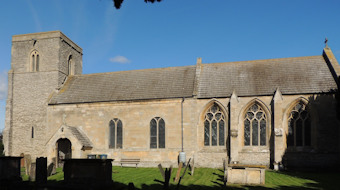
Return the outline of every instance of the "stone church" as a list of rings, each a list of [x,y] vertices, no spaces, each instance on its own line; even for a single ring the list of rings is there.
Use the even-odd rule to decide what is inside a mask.
[[[312,167],[322,168],[339,166],[340,140],[339,122],[337,118],[337,103],[335,97],[339,84],[340,67],[330,48],[326,46],[320,55],[312,56],[235,62],[205,63],[198,57],[197,63],[187,66],[89,74],[82,74],[82,49],[60,31],[54,31],[31,34],[15,35],[12,39],[12,50],[11,69],[8,73],[8,94],[4,135],[5,155],[10,156],[19,156],[30,155],[32,159],[43,156],[48,158],[48,162],[59,161],[64,158],[85,158],[89,155],[105,154],[117,164],[124,158],[139,158],[141,166],[155,167],[160,163],[165,165],[176,164],[180,152],[185,152],[187,160],[193,157],[196,167],[221,167],[223,158],[234,164],[263,165],[277,169],[281,167],[290,168]]]

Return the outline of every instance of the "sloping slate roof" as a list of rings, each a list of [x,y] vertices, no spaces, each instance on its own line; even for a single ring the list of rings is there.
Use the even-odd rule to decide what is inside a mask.
[[[178,67],[155,69],[151,69],[106,73],[73,76],[69,77],[65,84],[59,92],[52,97],[49,103],[52,104],[75,103],[97,102],[106,101],[132,100],[153,99],[173,98],[182,97],[191,97],[194,89],[195,70],[195,66],[188,66],[184,67]]]
[[[230,97],[234,90],[238,96],[247,96],[272,95],[278,87],[282,94],[296,94],[313,93],[328,92],[332,89],[337,89],[336,83],[323,57],[321,56],[311,56],[309,57],[287,58],[262,60],[224,63],[204,64],[203,63],[200,75],[198,90],[198,98],[226,97]]]
[[[74,127],[68,126],[68,129],[70,129],[72,133],[79,141],[83,146],[83,147],[87,148],[91,148],[93,147],[91,142],[87,136],[80,131],[81,130],[76,127]]]

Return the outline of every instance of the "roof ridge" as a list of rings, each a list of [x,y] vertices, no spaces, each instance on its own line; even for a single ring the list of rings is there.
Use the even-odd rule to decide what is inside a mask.
[[[203,63],[203,65],[210,65],[217,64],[215,65],[223,64],[227,64],[244,63],[251,63],[262,62],[266,62],[282,60],[303,59],[314,58],[318,57],[322,58],[322,55],[313,55],[315,56],[310,56],[296,57],[280,58],[264,59],[253,60],[243,61],[224,62],[207,63]]]
[[[73,75],[76,77],[88,76],[103,75],[115,74],[119,73],[123,73],[140,72],[144,71],[161,70],[168,70],[178,68],[186,68],[184,67],[190,68],[190,67],[194,68],[197,66],[193,65],[186,65],[188,66],[183,66],[169,67],[157,68],[141,69],[132,70],[120,71],[107,72],[99,73],[82,74],[80,75]]]

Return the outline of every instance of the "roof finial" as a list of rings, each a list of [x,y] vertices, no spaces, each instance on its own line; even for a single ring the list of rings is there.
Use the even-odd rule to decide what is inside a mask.
[[[325,48],[329,48],[328,45],[328,40],[326,36],[325,40],[324,44],[325,42]]]

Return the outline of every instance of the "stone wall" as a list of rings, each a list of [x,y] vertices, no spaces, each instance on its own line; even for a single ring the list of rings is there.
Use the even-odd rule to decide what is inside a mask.
[[[62,59],[69,54],[75,54],[76,68],[76,73],[80,74],[82,69],[81,56],[81,49],[72,42],[59,31],[31,34],[19,35],[13,36],[12,43],[12,59],[11,65],[12,69],[9,72],[8,98],[6,108],[6,120],[4,133],[5,149],[6,155],[14,156],[18,156],[22,154],[30,154],[34,158],[45,154],[46,136],[47,125],[46,121],[48,100],[52,93],[61,85],[65,79],[59,75],[65,75],[64,71],[60,70],[60,65],[65,65]],[[39,70],[34,72],[30,69],[31,53],[34,50],[39,53]]]
[[[325,106],[318,96],[308,95],[303,96],[297,95],[290,96],[282,96],[281,107],[274,107],[280,111],[273,110],[273,96],[257,97],[236,97],[229,99],[225,98],[221,99],[196,99],[192,98],[184,100],[184,150],[187,154],[187,159],[191,157],[195,159],[196,166],[201,167],[221,167],[223,159],[229,158],[231,162],[236,162],[242,164],[265,165],[269,167],[271,162],[277,161],[281,162],[286,150],[287,119],[285,119],[289,113],[293,104],[301,99],[307,100],[312,107],[318,110],[313,114],[312,124],[314,132],[313,135],[314,139],[321,135],[331,133],[332,130],[336,130],[337,122],[334,116],[335,111],[329,110],[327,112],[324,110],[334,107],[335,103],[332,99],[332,95],[324,96],[331,105]],[[61,105],[50,105],[48,109],[48,137],[52,136],[64,123],[68,126],[77,126],[87,135],[94,145],[92,150],[86,153],[91,154],[108,154],[108,157],[118,161],[122,158],[141,158],[141,166],[155,166],[160,162],[166,165],[177,163],[177,157],[181,149],[181,99],[169,99],[167,100],[157,100],[99,103],[83,104]],[[231,140],[226,139],[227,146],[207,147],[203,145],[204,140],[203,136],[204,132],[203,122],[205,111],[214,103],[216,103],[225,110],[226,120],[230,120],[230,129],[236,130],[236,136],[229,137]],[[258,147],[243,146],[243,122],[246,109],[256,101],[260,102],[264,107],[268,116],[267,129],[267,145]],[[150,120],[155,117],[162,117],[166,125],[166,149],[150,149]],[[123,123],[123,149],[109,149],[109,121],[114,118],[119,118]],[[274,135],[273,118],[276,113],[276,118],[281,118],[282,123],[276,127],[281,130],[282,136],[276,136],[275,148],[273,140]],[[326,142],[318,140],[313,142],[312,151],[318,151],[317,147],[328,146],[330,145]],[[317,118],[327,113],[328,117],[326,124]],[[338,152],[337,142],[330,149]],[[229,105],[233,105],[233,101],[237,101],[237,108]],[[226,131],[225,137],[232,136]],[[83,154],[77,154],[86,157],[85,151]],[[227,118],[232,115],[236,118]],[[63,121],[64,115],[66,115],[66,119]]]

